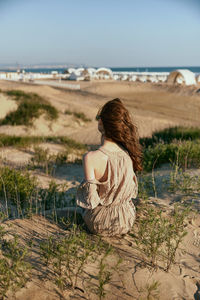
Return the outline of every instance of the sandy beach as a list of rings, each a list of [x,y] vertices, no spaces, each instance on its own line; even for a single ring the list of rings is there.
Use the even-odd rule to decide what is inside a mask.
[[[81,90],[71,90],[60,87],[45,86],[7,81],[0,81],[0,87],[1,91],[14,90],[19,90],[29,93],[35,93],[47,100],[58,110],[58,120],[50,121],[43,115],[34,121],[32,126],[16,125],[18,126],[4,125],[0,126],[0,134],[20,136],[65,136],[91,147],[97,147],[100,143],[100,135],[97,130],[97,124],[95,117],[98,110],[105,102],[114,98],[120,98],[131,113],[134,122],[138,128],[140,137],[151,137],[154,132],[170,127],[180,126],[200,128],[200,94],[196,92],[200,86],[192,87],[171,86],[166,84],[157,84],[133,82],[102,81],[80,82]],[[111,300],[124,299],[130,299],[195,300],[200,299],[200,222],[198,197],[197,201],[198,214],[187,222],[187,234],[176,254],[176,262],[168,273],[161,267],[154,271],[148,266],[144,265],[142,255],[135,247],[135,239],[129,235],[119,239],[104,239],[111,244],[122,261],[118,272],[114,272],[111,280],[106,286],[106,294],[105,299]],[[85,289],[82,278],[91,274],[91,283],[96,287],[98,279],[95,274],[92,278],[93,271],[98,267],[94,264],[87,266],[82,276],[78,280],[79,290],[72,291],[68,289],[61,296],[53,280],[53,276],[45,265],[40,261],[39,252],[39,245],[50,235],[63,234],[67,232],[56,224],[41,216],[33,216],[33,219],[18,219],[8,220],[2,223],[7,230],[12,223],[9,230],[18,234],[23,245],[31,238],[33,243],[29,261],[34,267],[30,279],[23,288],[19,289],[14,296],[10,293],[8,299],[26,300],[83,299],[100,299],[94,292]],[[31,170],[31,174],[36,176],[42,188],[47,188],[52,179],[58,184],[67,184],[66,197],[75,197],[77,187],[83,176],[82,164],[74,162],[77,154],[81,160],[82,154],[81,150],[79,154],[71,153],[69,157],[73,163],[64,164],[59,166],[54,174],[49,175],[39,169]],[[155,173],[158,190],[157,197],[153,196],[149,197],[150,203],[163,209],[164,212],[169,212],[175,202],[176,195],[165,190],[165,184],[159,184],[160,178],[169,179],[171,170],[165,166],[161,166]],[[35,151],[33,145],[28,149],[7,146],[0,148],[0,155],[1,165],[7,165],[19,168],[27,165]],[[17,102],[0,92],[0,118],[3,119],[9,112],[17,110]],[[51,142],[44,142],[39,144],[40,148],[47,149],[51,155],[60,153],[64,150],[64,146]],[[85,122],[71,114],[66,114],[66,111],[84,113],[91,121]],[[148,298],[148,286],[156,281],[160,284]],[[191,169],[191,174],[199,174],[199,169]],[[110,266],[116,260],[113,255],[110,259]]]

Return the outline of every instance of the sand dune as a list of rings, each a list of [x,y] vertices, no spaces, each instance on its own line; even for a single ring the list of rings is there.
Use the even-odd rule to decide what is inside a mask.
[[[194,88],[169,87],[165,85],[158,85],[122,82],[81,82],[81,91],[71,91],[66,89],[20,83],[16,82],[0,81],[0,90],[15,89],[37,93],[46,99],[59,110],[59,119],[54,122],[47,121],[44,115],[34,121],[34,127],[18,126],[0,126],[0,133],[12,135],[30,135],[39,136],[43,135],[66,136],[89,145],[96,145],[100,143],[100,135],[98,131],[95,116],[98,110],[106,101],[116,97],[121,98],[131,113],[134,121],[137,125],[141,136],[151,136],[152,132],[172,126],[179,125],[196,126],[200,127],[200,95],[196,94]],[[186,299],[200,299],[200,267],[199,258],[200,236],[200,219],[198,214],[197,218],[190,221],[187,227],[188,232],[176,257],[177,262],[168,273],[160,269],[155,272],[143,264],[143,259],[140,253],[135,250],[134,239],[129,236],[120,239],[110,238],[105,240],[110,242],[123,260],[121,266],[120,276],[116,271],[111,281],[106,287],[107,292],[106,299],[110,300],[125,299],[149,299],[146,286],[155,280],[159,281],[159,297],[155,296],[151,299],[173,300]],[[39,260],[39,245],[51,234],[55,235],[61,231],[65,233],[58,225],[53,224],[42,216],[37,216],[30,219],[7,221],[3,224],[15,233],[19,234],[22,244],[31,238],[33,239],[32,254],[30,260],[35,267],[29,282],[14,295],[16,300],[36,300],[40,299],[52,300],[61,298],[50,274],[46,277],[48,272],[46,266]],[[43,170],[33,170],[29,172],[37,177],[42,188],[47,188],[53,178],[57,184],[67,183],[69,196],[75,196],[77,187],[83,176],[82,166],[78,164],[63,164],[57,168],[54,176],[47,176]],[[34,149],[15,149],[15,147],[0,148],[0,158],[1,164],[11,165],[19,168],[26,165],[33,156]],[[162,168],[154,172],[158,183],[158,197],[149,200],[166,211],[171,210],[175,195],[170,195],[164,189],[165,185],[161,181],[161,177],[163,181],[170,176],[169,169]],[[8,112],[17,109],[17,103],[0,92],[0,118],[4,117]],[[87,294],[77,289],[72,297],[68,289],[65,294],[66,299],[88,299],[97,300],[97,296],[91,293],[89,298]],[[72,116],[64,114],[65,110],[84,112],[87,117],[93,120],[87,123],[76,119]],[[63,151],[63,146],[53,143],[40,143],[39,146],[49,150],[52,155]],[[84,271],[93,274],[94,265]],[[97,278],[93,276],[93,285],[97,284]],[[80,279],[79,286],[84,289]],[[14,299],[10,294],[9,299]]]
[[[0,81],[0,89],[19,89],[28,92],[33,92],[37,93],[46,99],[59,110],[60,113],[58,121],[52,123],[44,122],[44,118],[34,121],[34,128],[24,128],[23,126],[14,128],[9,126],[0,128],[0,132],[9,134],[24,135],[28,134],[33,135],[65,135],[72,137],[81,142],[92,144],[99,143],[99,135],[97,131],[97,124],[95,120],[95,116],[98,110],[106,101],[116,97],[121,98],[131,113],[134,121],[137,125],[139,130],[140,136],[150,136],[155,130],[159,130],[171,126],[179,125],[200,126],[200,121],[199,117],[200,113],[200,96],[189,88],[185,89],[185,93],[181,92],[179,88],[172,92],[170,87],[168,88],[158,85],[133,83],[119,82],[94,82],[81,83],[81,91],[73,91],[65,89],[19,83],[17,82],[6,82]],[[69,110],[79,112],[84,112],[86,116],[92,119],[92,122],[85,124],[79,124],[75,122],[68,116],[64,115],[65,110]],[[11,110],[13,104],[9,104]]]

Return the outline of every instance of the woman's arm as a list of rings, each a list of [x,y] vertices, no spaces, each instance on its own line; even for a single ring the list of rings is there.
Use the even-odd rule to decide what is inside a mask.
[[[84,178],[87,180],[91,180],[95,179],[95,173],[94,168],[96,160],[95,155],[93,151],[91,151],[84,154],[83,159]],[[104,136],[102,133],[101,138],[101,145],[103,145],[104,141]]]
[[[87,180],[91,180],[95,179],[94,165],[93,162],[92,158],[92,154],[93,153],[89,152],[85,154],[84,154],[83,158],[83,162],[84,178]]]

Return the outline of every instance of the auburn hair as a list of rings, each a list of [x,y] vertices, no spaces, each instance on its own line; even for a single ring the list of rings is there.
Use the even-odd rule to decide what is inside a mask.
[[[128,111],[122,102],[119,98],[116,98],[107,102],[99,111],[96,117],[97,120],[101,119],[103,124],[105,136],[115,142],[119,145],[123,146],[128,152],[132,160],[133,166],[134,171],[142,171],[142,153],[141,146],[139,142],[138,132],[137,127],[133,124],[130,116]]]

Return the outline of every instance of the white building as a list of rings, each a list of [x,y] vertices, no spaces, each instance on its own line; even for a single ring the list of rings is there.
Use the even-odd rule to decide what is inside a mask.
[[[182,84],[189,85],[196,85],[196,81],[195,74],[189,70],[185,69],[177,69],[179,70],[175,70],[170,73],[167,79],[167,82],[171,84],[177,84],[175,83],[182,85]]]

